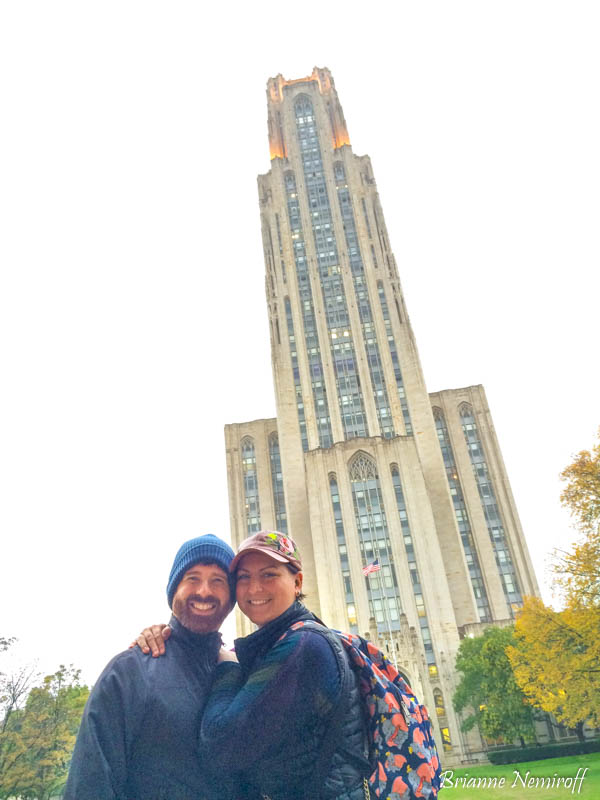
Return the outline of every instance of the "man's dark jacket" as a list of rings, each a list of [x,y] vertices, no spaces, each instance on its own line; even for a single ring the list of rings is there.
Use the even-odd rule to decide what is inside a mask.
[[[117,655],[106,667],[92,691],[85,708],[73,755],[63,800],[209,800],[214,796],[228,797],[225,781],[210,774],[208,765],[201,763],[198,751],[199,722],[209,688],[221,641],[219,633],[195,634],[184,627],[173,616],[169,624],[173,631],[164,656],[155,658],[145,655],[136,647]]]

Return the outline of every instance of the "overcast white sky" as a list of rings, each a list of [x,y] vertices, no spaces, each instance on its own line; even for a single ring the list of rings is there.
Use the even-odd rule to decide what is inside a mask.
[[[332,69],[356,154],[370,154],[429,390],[484,384],[538,578],[550,600],[545,574],[549,551],[574,539],[568,516],[560,509],[558,473],[578,450],[591,446],[600,421],[598,349],[600,158],[600,12],[597,2],[395,2],[201,4],[197,2],[23,2],[0,5],[0,377],[0,636],[19,636],[24,658],[37,657],[43,672],[74,662],[89,682],[144,624],[167,618],[165,584],[174,554],[181,542],[204,531],[229,536],[223,424],[275,415],[255,175],[269,170],[265,86],[271,75],[300,78],[317,65]]]

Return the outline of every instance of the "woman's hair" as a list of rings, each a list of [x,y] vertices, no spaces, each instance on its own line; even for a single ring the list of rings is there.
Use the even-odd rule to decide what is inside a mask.
[[[300,570],[291,564],[287,563],[285,565],[290,572],[294,575],[299,574]],[[303,602],[306,596],[301,590],[300,593],[296,597],[297,601]]]

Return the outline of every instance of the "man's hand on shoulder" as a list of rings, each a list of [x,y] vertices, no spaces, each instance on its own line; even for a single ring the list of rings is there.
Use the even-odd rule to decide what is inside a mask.
[[[146,654],[151,653],[153,658],[165,654],[165,644],[172,632],[170,626],[163,624],[157,624],[146,628],[139,635],[128,647],[131,648],[137,646]]]

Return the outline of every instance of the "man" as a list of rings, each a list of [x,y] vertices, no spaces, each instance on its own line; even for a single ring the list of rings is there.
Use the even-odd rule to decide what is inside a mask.
[[[229,545],[210,533],[184,543],[177,553],[169,576],[167,595],[173,615],[169,623],[172,631],[165,656],[153,659],[136,647],[119,654],[108,664],[91,693],[82,717],[63,800],[209,800],[214,796],[228,798],[225,775],[215,779],[208,764],[203,764],[198,747],[199,722],[221,646],[219,627],[233,606],[228,569],[234,554]]]

